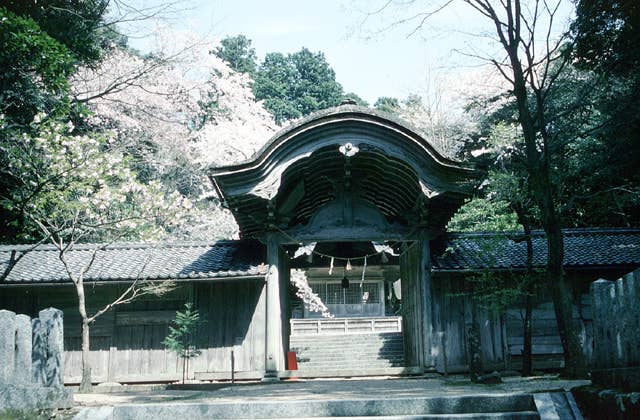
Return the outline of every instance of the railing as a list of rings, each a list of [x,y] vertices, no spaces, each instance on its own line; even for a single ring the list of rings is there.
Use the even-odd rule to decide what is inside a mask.
[[[344,318],[302,319],[290,319],[291,335],[330,334],[364,334],[394,332],[402,332],[402,317],[374,317],[370,318]]]

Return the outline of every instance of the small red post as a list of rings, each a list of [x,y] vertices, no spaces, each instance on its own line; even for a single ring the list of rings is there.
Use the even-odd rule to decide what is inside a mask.
[[[287,364],[288,370],[298,370],[297,357],[296,352],[292,351],[288,351],[290,352],[287,352]],[[298,378],[294,377],[288,378],[290,379],[295,380]]]

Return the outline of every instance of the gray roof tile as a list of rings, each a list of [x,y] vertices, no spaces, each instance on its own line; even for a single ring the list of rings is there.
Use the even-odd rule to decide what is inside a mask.
[[[434,270],[451,270],[456,271],[486,269],[518,269],[526,267],[526,244],[521,233],[458,233],[450,234],[433,249],[432,264]],[[617,266],[640,266],[640,229],[591,229],[568,229],[564,231],[564,245],[565,249],[564,264],[565,268]],[[532,236],[534,252],[533,266],[545,266],[547,257],[547,243],[543,231],[533,231]]]
[[[148,244],[121,244],[111,245],[98,251],[96,260],[85,276],[86,281],[105,281],[132,280],[138,277],[146,279],[188,279],[227,278],[266,275],[265,248],[259,242],[242,240],[211,243],[169,244],[152,245]],[[517,234],[493,233],[449,233],[443,241],[436,241],[432,247],[432,265],[434,270],[457,271],[488,269],[520,269],[525,267],[526,255],[526,244]],[[640,267],[640,229],[575,229],[565,231],[565,268],[593,267]],[[60,283],[69,281],[55,248],[47,244],[27,253],[13,269],[5,281],[12,284],[31,283]],[[79,245],[68,253],[68,261],[74,272],[78,272],[88,261],[96,245]],[[542,232],[536,231],[533,236],[535,266],[543,266],[546,262],[546,240]],[[0,246],[0,270],[4,271],[10,259],[12,250],[23,251],[31,248],[25,245]]]
[[[99,250],[93,263],[85,276],[85,281],[109,281],[141,279],[195,279],[229,277],[259,276],[266,273],[264,265],[264,249],[260,244],[253,241],[226,241],[214,243],[172,244],[121,244],[111,245]],[[44,283],[69,281],[57,249],[47,244],[26,253],[11,271],[5,282],[14,284],[35,282]],[[99,245],[77,245],[65,255],[74,274],[80,272],[90,260],[92,252]],[[26,246],[0,246],[0,270],[4,271],[10,260],[12,250],[23,251],[30,248]]]

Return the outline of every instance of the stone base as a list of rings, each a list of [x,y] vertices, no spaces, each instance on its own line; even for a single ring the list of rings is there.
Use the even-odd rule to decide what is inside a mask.
[[[48,387],[26,386],[0,384],[0,416],[3,412],[14,411],[24,411],[38,409],[54,409],[71,408],[73,405],[73,392],[68,389],[60,387]]]
[[[600,386],[606,388],[620,388],[624,390],[635,391],[640,391],[640,367],[627,367],[625,368],[618,368],[595,370],[591,371],[591,378],[594,385]]]
[[[278,376],[278,372],[276,371],[266,371],[264,375],[261,380],[261,382],[278,382],[281,380]]]
[[[636,392],[624,393],[616,390],[606,389],[590,386],[584,386],[572,389],[572,392],[581,410],[592,419],[607,419],[636,420],[640,418],[640,393]]]

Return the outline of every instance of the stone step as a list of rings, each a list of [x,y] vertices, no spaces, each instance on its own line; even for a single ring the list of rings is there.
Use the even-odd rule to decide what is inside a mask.
[[[347,368],[354,369],[359,368],[364,369],[376,367],[401,367],[404,365],[404,361],[398,361],[396,362],[387,362],[369,363],[371,362],[361,363],[363,362],[357,363],[353,362],[329,363],[316,362],[312,363],[298,363],[298,369],[320,368],[335,369],[342,369]]]
[[[300,339],[309,340],[360,340],[364,341],[371,340],[395,340],[399,339],[402,340],[402,333],[396,333],[356,334],[317,334],[295,335],[290,336],[291,341]]]
[[[363,357],[356,358],[344,357],[336,357],[332,358],[326,357],[298,357],[298,363],[321,362],[325,363],[338,362],[351,362],[349,363],[357,362],[361,364],[363,363],[376,362],[378,361],[383,362],[397,362],[405,360],[400,356],[396,357],[371,357],[367,358]]]
[[[401,343],[382,344],[376,343],[329,343],[290,343],[290,348],[305,348],[332,349],[348,348],[357,350],[359,349],[363,350],[380,349],[401,349],[405,346]]]
[[[139,404],[122,404],[113,406],[91,407],[82,410],[75,418],[80,420],[87,419],[97,420],[146,418],[175,420],[177,418],[224,418],[228,419],[281,418],[362,418],[413,419],[417,418],[436,419],[444,418],[530,420],[539,418],[531,394],[506,394],[504,395],[487,395],[443,396],[395,398],[329,399],[324,400],[312,399],[283,401],[263,400],[248,400],[240,402],[188,401]]]
[[[390,343],[396,342],[401,343],[403,342],[402,336],[390,338],[381,338],[376,336],[366,337],[360,337],[347,335],[345,336],[316,336],[307,338],[303,338],[299,337],[298,338],[290,337],[290,341],[295,342],[313,342],[332,343],[330,342],[339,343],[367,342]]]
[[[303,347],[307,346],[312,347],[338,347],[342,346],[357,347],[363,347],[365,348],[369,346],[382,347],[402,347],[405,345],[401,342],[387,342],[383,343],[377,342],[331,342],[313,341],[315,342],[300,341],[294,342],[290,341],[290,345],[293,346]]]
[[[390,416],[371,416],[361,417],[357,416],[341,417],[308,417],[302,418],[299,420],[307,420],[311,419],[316,420],[341,419],[362,420],[438,420],[442,419],[477,420],[540,420],[539,414],[534,411],[524,411],[522,412],[488,413],[472,413],[458,414],[454,416],[450,414],[430,414],[412,415]]]
[[[395,349],[404,349],[404,344],[382,344],[370,343],[366,345],[349,343],[341,344],[313,343],[290,343],[290,348],[309,349],[321,349],[326,351],[334,349],[341,349],[348,348],[352,350],[369,351],[384,349],[394,350]]]
[[[334,355],[321,354],[297,353],[296,355],[299,361],[308,361],[315,359],[330,361],[349,360],[393,360],[404,359],[403,354],[390,354],[386,355],[374,354],[332,354]]]
[[[380,361],[400,361],[405,359],[402,355],[389,356],[387,357],[376,355],[360,355],[356,357],[350,357],[347,355],[343,356],[339,355],[331,356],[315,355],[296,355],[299,363],[307,362],[316,361],[320,360],[325,362],[354,361],[373,361],[371,362]]]
[[[295,350],[297,357],[304,356],[326,357],[331,359],[348,357],[353,359],[359,357],[403,357],[405,352],[378,352],[364,353],[360,352],[338,351],[331,353],[327,352],[313,351],[298,351]]]
[[[396,368],[404,366],[404,346],[402,333],[379,333],[377,334],[345,334],[294,336],[290,337],[290,349],[297,353],[299,371],[315,371],[330,370],[339,372],[344,371]]]

